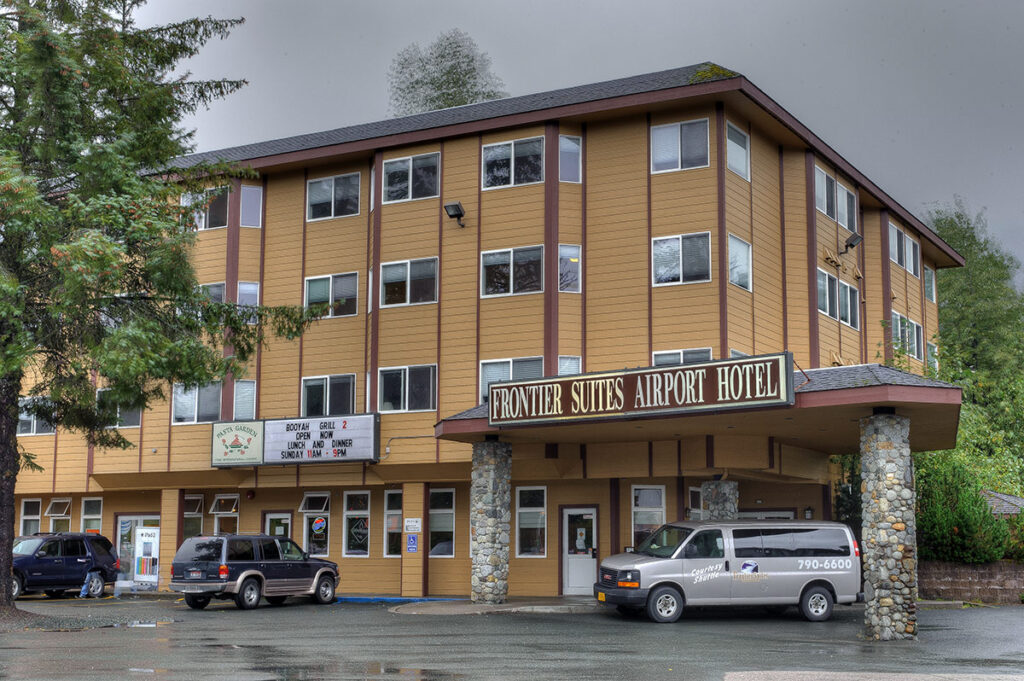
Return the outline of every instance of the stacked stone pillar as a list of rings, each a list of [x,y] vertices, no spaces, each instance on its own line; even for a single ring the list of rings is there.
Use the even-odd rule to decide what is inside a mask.
[[[511,445],[493,439],[473,444],[470,502],[470,551],[472,558],[471,576],[472,600],[479,603],[498,604],[505,602],[508,591],[508,582],[511,506]]]
[[[914,474],[909,442],[910,419],[894,414],[891,409],[877,408],[874,415],[860,420],[860,440],[862,487],[862,546],[865,588],[867,600],[865,614],[866,638],[874,640],[916,639],[917,559]]]
[[[738,483],[734,481],[720,480],[702,482],[701,493],[706,510],[702,519],[709,520],[726,520],[738,518],[738,502],[739,498]]]

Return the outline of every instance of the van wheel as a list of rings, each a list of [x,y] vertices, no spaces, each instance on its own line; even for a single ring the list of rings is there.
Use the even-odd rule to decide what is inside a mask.
[[[186,603],[191,609],[200,610],[204,609],[209,604],[211,599],[210,596],[202,595],[186,594],[184,598]]]
[[[86,591],[88,596],[94,598],[99,598],[103,596],[105,584],[102,575],[98,572],[90,572],[86,585]]]
[[[674,588],[666,586],[654,588],[649,595],[647,603],[647,614],[651,620],[661,623],[669,623],[677,621],[682,614],[683,603],[681,594]]]
[[[328,575],[322,575],[318,580],[316,586],[313,599],[315,603],[323,605],[333,602],[335,599],[335,584],[333,578]]]
[[[829,590],[820,586],[816,586],[808,589],[802,594],[800,602],[800,609],[803,616],[809,621],[826,621],[831,617],[834,604],[834,600]]]
[[[237,607],[244,610],[255,609],[258,605],[261,598],[261,588],[257,579],[251,577],[244,580],[239,591],[235,596],[235,602]]]

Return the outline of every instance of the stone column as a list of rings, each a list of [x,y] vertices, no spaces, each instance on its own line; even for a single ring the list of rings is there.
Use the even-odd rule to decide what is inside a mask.
[[[707,511],[703,513],[703,520],[723,520],[734,519],[738,517],[738,483],[734,481],[720,480],[702,482],[701,489],[703,501]]]
[[[472,601],[498,605],[505,601],[508,591],[508,581],[511,505],[511,445],[493,439],[473,444],[471,491],[470,540]]]
[[[891,408],[876,408],[874,416],[860,419],[860,443],[862,486],[862,547],[866,598],[865,637],[874,640],[916,639],[917,559],[914,474],[909,442],[910,418],[896,415]]]

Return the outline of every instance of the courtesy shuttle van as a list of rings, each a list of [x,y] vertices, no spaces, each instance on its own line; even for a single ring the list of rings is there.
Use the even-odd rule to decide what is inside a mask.
[[[764,606],[781,610],[795,604],[808,621],[824,621],[831,617],[834,604],[862,602],[860,549],[848,526],[836,522],[737,520],[733,521],[682,521],[661,526],[631,552],[610,556],[601,562],[598,581],[594,586],[594,594],[600,603],[617,606],[623,614],[645,612],[655,622],[673,622],[679,618],[685,606]]]

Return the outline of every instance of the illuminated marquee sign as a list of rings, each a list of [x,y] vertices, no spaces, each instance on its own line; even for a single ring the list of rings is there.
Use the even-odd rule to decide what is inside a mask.
[[[792,405],[794,401],[791,353],[781,353],[687,365],[680,365],[495,384],[489,386],[488,424],[495,426],[580,421],[584,420]]]
[[[359,461],[374,462],[379,461],[379,414],[372,413],[343,416],[332,416],[298,419],[279,419],[259,421],[214,423],[210,465],[217,468],[262,465],[332,463]]]

